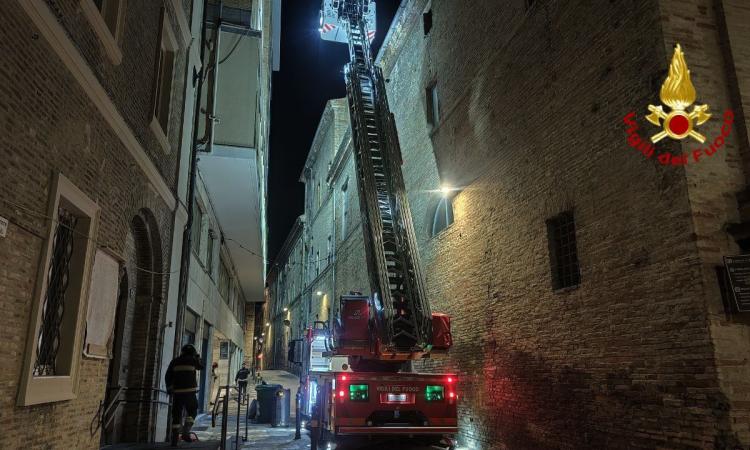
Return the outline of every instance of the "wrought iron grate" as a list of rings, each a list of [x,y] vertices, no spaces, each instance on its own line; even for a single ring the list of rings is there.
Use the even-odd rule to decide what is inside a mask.
[[[548,220],[547,223],[553,290],[576,286],[580,283],[580,271],[577,250],[576,234],[574,216],[572,211],[568,211],[560,214]]]
[[[69,284],[71,259],[73,254],[74,232],[78,219],[71,213],[61,207],[58,211],[58,218],[52,244],[52,256],[49,262],[47,287],[42,306],[42,320],[37,343],[37,354],[33,372],[33,376],[57,376],[57,356],[60,345],[60,334],[65,308],[65,295]]]

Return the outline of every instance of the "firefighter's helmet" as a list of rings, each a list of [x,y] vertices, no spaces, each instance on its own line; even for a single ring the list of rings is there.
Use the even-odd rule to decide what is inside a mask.
[[[190,344],[187,344],[182,347],[181,352],[184,355],[190,355],[192,356],[197,355],[197,351],[194,346]]]

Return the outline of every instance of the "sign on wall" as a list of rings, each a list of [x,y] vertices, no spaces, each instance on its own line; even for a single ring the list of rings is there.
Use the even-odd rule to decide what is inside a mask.
[[[92,272],[88,303],[86,329],[86,337],[84,347],[84,355],[95,358],[109,358],[111,354],[112,337],[117,306],[120,263],[102,250],[98,250],[96,254]]]
[[[732,294],[739,312],[750,312],[750,255],[740,255],[736,256],[725,256],[724,260],[731,287]]]

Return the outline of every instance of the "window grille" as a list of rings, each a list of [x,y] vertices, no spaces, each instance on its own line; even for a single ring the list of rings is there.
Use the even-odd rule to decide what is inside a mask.
[[[52,256],[48,270],[47,288],[42,307],[42,321],[37,342],[37,352],[34,366],[33,375],[40,377],[57,375],[57,356],[60,345],[60,335],[65,309],[65,296],[70,278],[70,269],[74,246],[74,231],[78,220],[74,215],[63,208],[58,209],[58,223],[54,234],[52,248]]]
[[[228,359],[229,355],[229,341],[224,341],[220,342],[220,359]]]
[[[574,216],[572,211],[567,211],[546,221],[548,234],[551,270],[553,289],[559,289],[576,286],[580,284],[580,271],[577,250],[576,234]]]

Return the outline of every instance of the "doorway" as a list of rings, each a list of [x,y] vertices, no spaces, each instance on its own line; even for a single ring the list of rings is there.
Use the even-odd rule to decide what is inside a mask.
[[[211,326],[208,322],[204,322],[201,345],[201,362],[204,368],[201,374],[200,379],[199,404],[199,411],[204,412],[206,411],[206,404],[208,379],[211,375],[210,360],[209,355],[211,351],[210,340]]]

